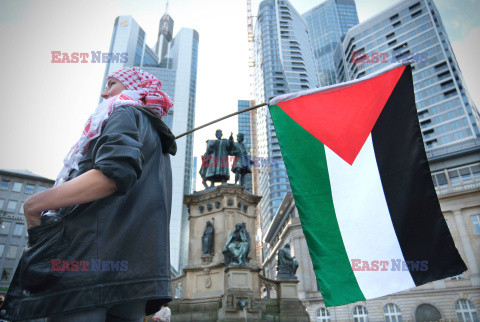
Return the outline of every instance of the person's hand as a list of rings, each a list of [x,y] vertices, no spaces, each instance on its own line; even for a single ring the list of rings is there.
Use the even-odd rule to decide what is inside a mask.
[[[41,219],[40,219],[42,211],[34,208],[33,205],[35,202],[35,195],[28,198],[27,199],[24,204],[24,214],[26,221],[28,230],[29,229],[36,226],[37,226],[41,224]]]

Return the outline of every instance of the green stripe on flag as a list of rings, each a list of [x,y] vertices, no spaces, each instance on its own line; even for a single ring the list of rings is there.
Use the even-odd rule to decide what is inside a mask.
[[[288,175],[304,233],[321,293],[327,306],[336,306],[358,301],[365,300],[351,267],[342,238],[336,217],[332,196],[324,145],[292,119],[277,105],[269,106]]]

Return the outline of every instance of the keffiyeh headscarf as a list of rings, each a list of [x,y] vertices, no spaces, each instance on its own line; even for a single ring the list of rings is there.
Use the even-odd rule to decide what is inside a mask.
[[[126,88],[120,94],[105,100],[98,105],[94,113],[88,118],[80,139],[76,142],[67,155],[64,160],[64,165],[57,178],[54,186],[58,186],[67,180],[69,174],[72,169],[78,169],[78,162],[88,149],[89,143],[100,135],[103,126],[116,108],[120,106],[127,105],[145,107],[151,110],[161,118],[165,115],[172,106],[173,102],[167,94],[161,91],[161,83],[155,76],[136,67],[127,67],[118,70],[110,74],[106,79],[107,85],[110,78],[117,78]]]

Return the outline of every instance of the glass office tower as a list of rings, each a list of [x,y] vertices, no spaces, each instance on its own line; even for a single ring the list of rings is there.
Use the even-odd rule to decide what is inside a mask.
[[[238,133],[244,134],[244,144],[250,156],[251,156],[251,119],[250,112],[245,112],[238,115]],[[250,107],[250,100],[238,100],[238,111],[245,109]],[[252,192],[252,174],[247,174],[245,178],[245,186],[248,191]]]
[[[105,77],[111,72],[123,67],[136,66],[141,68],[157,77],[162,83],[162,90],[168,94],[174,101],[173,107],[163,119],[176,135],[186,132],[194,127],[197,70],[199,35],[194,29],[182,28],[172,39],[173,25],[173,19],[166,13],[160,20],[159,32],[154,51],[145,43],[145,33],[131,16],[121,16],[116,18],[109,52],[125,52],[129,55],[126,63],[110,62],[106,67]],[[188,213],[183,201],[184,194],[188,194],[192,191],[193,155],[193,133],[176,141],[177,145],[177,154],[171,158],[172,168],[172,210],[170,228],[171,264],[179,272],[186,265],[188,245]]]
[[[307,22],[309,34],[317,69],[318,78],[321,86],[326,86],[336,84],[337,80],[334,62],[334,52],[348,30],[359,23],[355,2],[354,0],[327,0],[306,12],[302,16]]]
[[[318,87],[318,82],[313,53],[308,34],[306,22],[287,0],[263,0],[259,6],[257,22],[255,28],[255,102],[267,102],[274,97],[283,94]],[[262,197],[260,205],[262,232],[268,227],[280,204],[283,197],[290,189],[286,171],[271,118],[267,108],[263,107],[258,110],[256,115],[257,129],[256,134],[257,156],[260,168],[259,175],[259,193]]]
[[[420,124],[428,158],[432,161],[470,149],[480,148],[479,129],[479,114],[470,97],[438,11],[432,0],[408,0],[400,2],[349,30],[334,56],[340,81],[353,80],[377,71],[397,61],[408,59],[412,60],[414,86],[416,102]]]

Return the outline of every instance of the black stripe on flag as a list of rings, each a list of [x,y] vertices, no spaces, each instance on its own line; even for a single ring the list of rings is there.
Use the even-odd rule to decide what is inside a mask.
[[[442,213],[433,183],[424,147],[415,104],[411,67],[407,65],[372,130],[372,137],[378,167],[388,207],[396,234],[406,262],[416,286],[436,280],[460,274],[467,269],[457,250]]]

